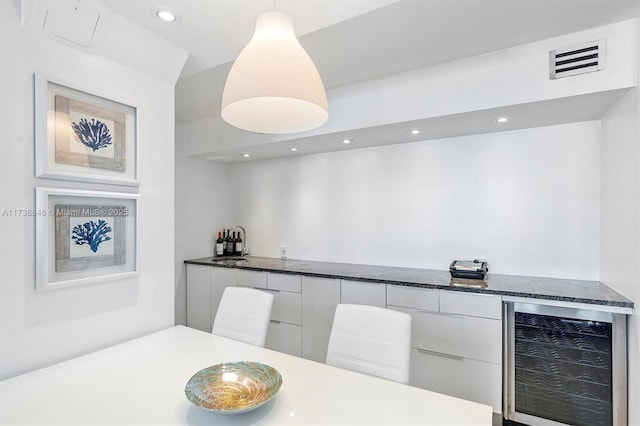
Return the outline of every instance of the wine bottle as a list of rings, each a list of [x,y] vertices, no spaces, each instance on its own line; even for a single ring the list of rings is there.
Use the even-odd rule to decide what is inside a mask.
[[[234,238],[232,235],[230,230],[228,230],[227,251],[227,252],[229,256],[233,256],[234,252]]]
[[[243,241],[241,237],[241,233],[239,231],[236,239],[235,240],[235,252],[236,256],[242,256],[243,254]]]
[[[216,241],[216,246],[215,253],[216,257],[224,256],[223,240],[221,236],[221,232],[219,230],[218,235],[218,237]]]
[[[228,234],[225,232],[227,231],[223,229],[222,234],[223,232],[223,256],[227,256],[228,254],[227,246],[228,240]]]

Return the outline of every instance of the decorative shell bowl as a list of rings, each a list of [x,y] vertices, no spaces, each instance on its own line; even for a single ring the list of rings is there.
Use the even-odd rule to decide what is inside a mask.
[[[233,415],[250,411],[262,405],[274,397],[282,385],[282,378],[279,372],[271,366],[255,362],[233,362],[219,364],[205,368],[194,374],[185,386],[186,397],[195,405],[204,409],[221,414]]]

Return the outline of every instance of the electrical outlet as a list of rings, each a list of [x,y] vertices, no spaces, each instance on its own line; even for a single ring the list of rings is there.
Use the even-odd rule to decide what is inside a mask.
[[[282,245],[280,249],[280,253],[281,260],[287,260],[287,247],[286,245]]]

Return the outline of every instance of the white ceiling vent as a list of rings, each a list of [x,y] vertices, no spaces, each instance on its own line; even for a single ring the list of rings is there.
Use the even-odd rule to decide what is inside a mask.
[[[550,79],[554,79],[603,70],[605,67],[605,44],[604,40],[599,40],[572,47],[551,51],[549,54],[550,72]]]

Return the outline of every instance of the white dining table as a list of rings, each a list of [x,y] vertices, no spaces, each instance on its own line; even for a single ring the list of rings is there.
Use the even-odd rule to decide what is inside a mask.
[[[102,350],[0,382],[0,425],[227,425],[250,424],[289,425],[406,425],[410,424],[491,426],[491,407],[480,404],[353,372],[236,341],[182,326],[176,326]],[[201,409],[188,401],[184,393],[185,383],[200,369],[220,363],[235,361],[256,361],[273,366],[282,374],[283,386],[272,400],[250,412],[233,416],[218,414]]]

